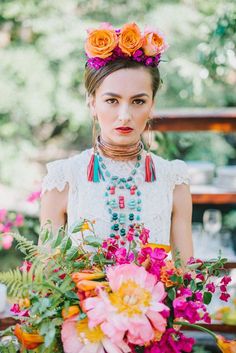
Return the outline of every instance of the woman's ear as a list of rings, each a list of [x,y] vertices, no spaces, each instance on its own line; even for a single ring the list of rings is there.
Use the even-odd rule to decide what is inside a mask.
[[[96,116],[95,101],[95,96],[90,94],[90,95],[86,97],[86,102],[89,108],[90,108],[90,113],[91,111],[92,116]]]

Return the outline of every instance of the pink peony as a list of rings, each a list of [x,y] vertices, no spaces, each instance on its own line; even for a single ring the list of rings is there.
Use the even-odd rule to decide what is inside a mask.
[[[64,353],[127,353],[131,351],[127,344],[122,340],[116,344],[112,342],[105,336],[100,327],[92,328],[88,328],[88,322],[87,318],[80,320],[77,315],[64,321],[61,332],[61,337],[63,344]]]
[[[100,289],[98,297],[89,298],[84,301],[84,308],[87,312],[90,327],[95,327],[99,324],[104,332],[113,342],[120,341],[127,332],[128,341],[133,344],[143,345],[153,339],[157,331],[163,333],[166,327],[166,318],[160,314],[164,310],[169,311],[169,308],[161,302],[165,299],[166,295],[163,283],[157,281],[156,276],[149,273],[142,267],[132,264],[126,264],[108,268],[107,273],[107,277],[112,291],[110,294]]]

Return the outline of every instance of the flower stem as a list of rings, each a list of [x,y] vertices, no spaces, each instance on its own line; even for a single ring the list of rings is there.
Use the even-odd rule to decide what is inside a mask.
[[[216,335],[213,332],[206,328],[202,326],[194,324],[191,324],[187,322],[178,321],[174,321],[174,325],[182,325],[195,328],[201,331],[205,332],[209,334],[215,339],[216,339]]]

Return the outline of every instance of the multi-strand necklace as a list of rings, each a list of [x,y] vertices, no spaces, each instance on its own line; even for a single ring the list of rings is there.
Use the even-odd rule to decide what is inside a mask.
[[[141,164],[141,154],[137,155],[137,160],[133,169],[128,177],[120,177],[116,175],[112,175],[106,166],[102,157],[99,155],[99,161],[102,169],[103,169],[107,183],[106,190],[104,195],[105,199],[105,203],[110,217],[111,225],[111,230],[110,237],[115,237],[118,235],[124,237],[129,233],[135,234],[134,227],[135,223],[140,223],[141,219],[142,203],[141,196],[141,192],[138,187],[135,181],[135,176]],[[129,212],[126,212],[128,208]]]

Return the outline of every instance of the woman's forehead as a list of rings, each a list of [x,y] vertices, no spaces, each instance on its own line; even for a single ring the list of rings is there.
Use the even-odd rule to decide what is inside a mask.
[[[121,96],[128,95],[132,97],[143,93],[149,96],[152,94],[152,81],[150,73],[147,70],[138,68],[140,69],[121,69],[114,72],[110,74],[106,77],[98,88],[96,92],[100,95],[104,95],[107,93],[112,93],[118,95],[116,96]]]

